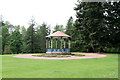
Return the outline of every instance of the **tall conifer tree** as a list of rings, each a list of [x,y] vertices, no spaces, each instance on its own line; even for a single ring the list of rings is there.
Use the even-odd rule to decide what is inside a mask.
[[[84,48],[85,48],[89,51],[95,52],[96,50],[96,48],[100,47],[98,48],[102,47],[102,39],[105,27],[103,17],[104,17],[103,15],[104,11],[103,10],[102,3],[100,2],[82,2],[78,1],[77,7],[75,7],[76,13],[77,15],[76,16],[77,18],[75,27],[76,27],[78,31],[79,29],[80,34],[79,34],[80,36],[79,37],[81,41],[80,43],[82,44]]]

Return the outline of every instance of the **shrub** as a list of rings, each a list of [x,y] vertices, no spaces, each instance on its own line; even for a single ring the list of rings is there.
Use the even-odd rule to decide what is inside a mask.
[[[46,54],[36,54],[31,56],[37,56],[41,57],[45,55]]]
[[[70,55],[58,55],[55,57],[70,57]]]
[[[44,57],[56,57],[56,55],[46,55],[48,54],[44,55]]]
[[[83,54],[74,54],[74,56],[86,56]]]

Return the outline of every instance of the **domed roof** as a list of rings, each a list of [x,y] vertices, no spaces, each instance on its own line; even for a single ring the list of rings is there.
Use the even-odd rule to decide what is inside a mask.
[[[60,31],[58,31],[54,33],[47,36],[45,37],[72,37]]]

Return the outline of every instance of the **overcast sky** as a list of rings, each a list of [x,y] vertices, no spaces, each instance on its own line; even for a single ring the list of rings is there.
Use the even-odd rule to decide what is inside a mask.
[[[59,25],[63,25],[65,26],[70,16],[72,16],[74,20],[76,18],[75,15],[74,6],[75,8],[75,3],[77,3],[77,0],[1,0],[0,3],[1,3],[0,6],[0,15],[4,16],[3,17],[4,22],[5,21],[9,21],[11,24],[16,25],[22,25],[20,26],[24,25],[27,29],[29,21],[33,15],[35,17],[35,21],[40,24],[42,24],[44,22],[51,26],[52,27],[53,27],[57,24]]]

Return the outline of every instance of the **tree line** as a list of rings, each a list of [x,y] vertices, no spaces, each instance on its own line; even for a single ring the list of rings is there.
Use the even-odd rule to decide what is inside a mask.
[[[75,27],[73,31],[74,35],[73,34],[74,44],[75,44],[74,47],[78,46],[76,47],[78,48],[75,49],[90,52],[99,52],[103,51],[110,52],[120,52],[120,20],[120,1],[114,2],[82,2],[78,1],[78,3],[74,9],[76,12],[76,16],[77,18],[74,25]],[[76,35],[78,36],[74,37]],[[78,47],[79,45],[81,47]]]
[[[48,25],[44,23],[40,25],[35,28],[35,24],[34,20],[31,20],[29,27],[27,29],[23,26],[15,26],[6,21],[7,22],[5,22],[1,20],[0,23],[2,31],[2,52],[5,53],[39,53],[46,52],[46,48],[45,43],[46,45],[45,37],[51,33],[56,32],[58,30],[59,30],[71,36],[72,37],[71,42],[71,51],[80,52],[120,52],[120,23],[120,1],[116,2],[103,2],[105,3],[99,2],[81,2],[78,0],[76,6],[74,9],[76,12],[76,20],[72,20],[74,19],[71,17],[69,18],[67,23],[65,27],[62,26],[64,25],[57,25],[55,26],[53,31],[51,32],[51,30]]]

